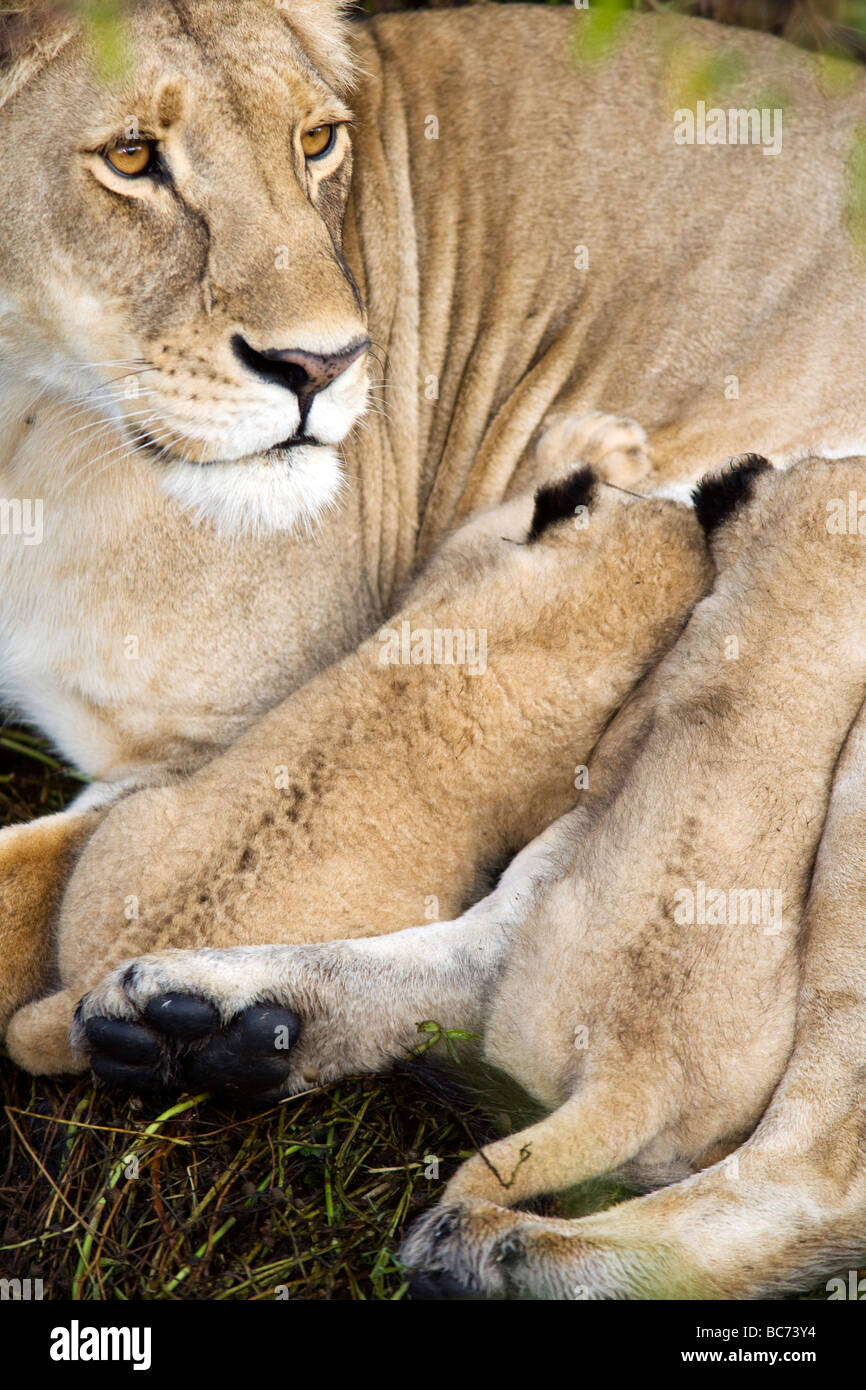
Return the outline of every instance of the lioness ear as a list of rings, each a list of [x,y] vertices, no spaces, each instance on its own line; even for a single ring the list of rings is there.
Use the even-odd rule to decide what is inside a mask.
[[[331,86],[340,94],[348,92],[354,80],[355,66],[349,35],[348,14],[355,8],[353,0],[277,0],[277,8],[298,35],[317,69]]]
[[[0,9],[0,109],[48,62],[56,56],[74,34],[74,24],[68,11],[50,4],[24,4],[15,9]]]
[[[764,457],[754,454],[747,454],[732,459],[720,472],[706,476],[691,493],[697,518],[704,532],[708,537],[751,498],[756,477],[772,468],[771,463]]]

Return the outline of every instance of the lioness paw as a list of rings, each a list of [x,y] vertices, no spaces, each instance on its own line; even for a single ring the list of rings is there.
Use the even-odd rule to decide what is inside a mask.
[[[262,998],[245,1001],[238,990],[220,996],[219,973],[206,985],[198,956],[214,956],[216,952],[179,952],[160,957],[145,957],[119,968],[80,1002],[72,1031],[73,1043],[87,1053],[93,1074],[107,1085],[139,1091],[210,1090],[226,1098],[265,1102],[296,1088],[290,1084],[300,1025],[294,1013]],[[200,980],[202,993],[193,993],[190,977]]]
[[[601,480],[626,488],[635,485],[651,472],[652,466],[646,433],[635,420],[594,410],[584,415],[562,414],[548,416],[536,449],[536,460],[541,467],[552,474],[570,466],[589,465]]]
[[[402,1246],[399,1258],[409,1277],[410,1293],[415,1300],[471,1300],[512,1297],[516,1293],[508,1271],[522,1255],[523,1243],[512,1231],[515,1222],[513,1214],[488,1202],[465,1200],[436,1206],[416,1222]]]
[[[96,1076],[108,1084],[139,1090],[206,1089],[234,1099],[270,1102],[358,1072],[382,1070],[412,1045],[418,1031],[413,1019],[394,1031],[386,1011],[369,1009],[368,987],[381,985],[382,959],[374,950],[371,961],[352,942],[319,945],[245,947],[168,951],[138,958],[119,966],[79,1002],[71,1032],[72,1045],[86,1055]]]

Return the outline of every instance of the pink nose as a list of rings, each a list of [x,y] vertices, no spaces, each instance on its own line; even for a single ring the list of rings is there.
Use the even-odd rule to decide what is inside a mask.
[[[239,334],[231,339],[234,353],[244,365],[261,377],[292,390],[298,396],[303,417],[314,397],[332,383],[370,348],[370,340],[362,340],[337,353],[321,354],[299,349],[266,349],[260,352],[251,347]]]

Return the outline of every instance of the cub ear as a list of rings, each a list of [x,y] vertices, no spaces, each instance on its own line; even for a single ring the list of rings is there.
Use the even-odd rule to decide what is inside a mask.
[[[734,458],[719,472],[705,476],[691,494],[698,522],[708,537],[746,503],[751,497],[755,480],[761,474],[772,469],[771,463],[764,457],[753,453]]]
[[[72,37],[74,30],[74,21],[71,9],[64,9],[58,4],[29,3],[24,2],[16,8],[0,10],[0,110],[48,62],[52,60]]]
[[[527,540],[528,544],[534,542],[552,526],[567,519],[573,519],[579,506],[591,507],[596,490],[596,477],[591,467],[585,466],[565,478],[544,485],[536,492],[533,516]]]

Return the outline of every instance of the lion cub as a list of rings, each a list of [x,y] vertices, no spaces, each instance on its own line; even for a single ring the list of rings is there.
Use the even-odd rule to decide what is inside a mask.
[[[170,786],[136,792],[112,810],[83,851],[57,915],[60,991],[16,1013],[6,1041],[13,1059],[34,1072],[83,1068],[84,1055],[70,1051],[68,1032],[76,1002],[121,959],[166,947],[230,946],[329,940],[396,931],[418,921],[453,917],[483,893],[511,856],[576,801],[590,753],[606,723],[650,665],[672,644],[712,575],[707,548],[693,512],[670,501],[628,497],[585,468],[479,516],[446,540],[394,618],[350,656],[289,697],[205,768]],[[143,1084],[147,1076],[107,1057],[95,1063],[99,1075]]]
[[[696,491],[696,513],[710,535],[718,573],[713,592],[697,606],[683,635],[599,745],[589,772],[601,789],[594,806],[561,821],[558,845],[565,870],[538,888],[510,935],[508,954],[484,1017],[484,1051],[551,1113],[541,1123],[492,1146],[462,1166],[446,1190],[444,1207],[418,1225],[403,1252],[429,1292],[448,1286],[574,1298],[592,1265],[563,1224],[491,1217],[489,1201],[504,1207],[617,1169],[643,1186],[673,1180],[721,1159],[754,1130],[783,1073],[794,1042],[803,912],[837,761],[866,690],[866,537],[835,525],[839,499],[866,493],[866,461],[804,462],[781,474],[754,457]],[[684,1275],[655,1259],[656,1297]],[[615,1291],[616,1247],[606,1262],[606,1294]],[[512,1235],[515,1258],[497,1264],[495,1253]]]

